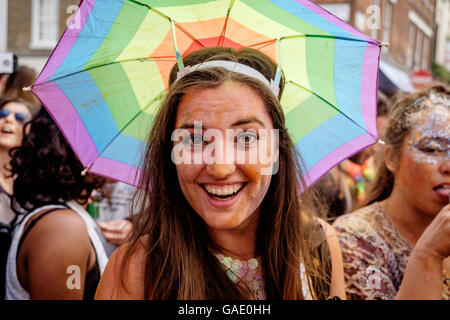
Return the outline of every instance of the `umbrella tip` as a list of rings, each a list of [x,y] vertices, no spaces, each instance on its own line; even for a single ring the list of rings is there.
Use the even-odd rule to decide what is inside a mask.
[[[385,47],[390,47],[390,43],[388,42],[380,42],[380,46]]]
[[[385,145],[386,144],[383,140],[379,139],[378,140],[377,142],[381,144],[381,145]]]
[[[31,86],[27,86],[29,87],[24,87],[23,86],[22,91],[31,91]]]
[[[84,169],[81,173],[82,176],[85,176],[87,173],[89,169],[89,167],[88,167],[84,168]]]

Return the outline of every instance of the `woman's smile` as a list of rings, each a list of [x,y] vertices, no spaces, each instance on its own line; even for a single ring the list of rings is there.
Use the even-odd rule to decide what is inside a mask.
[[[222,161],[187,163],[177,163],[176,167],[181,188],[185,197],[194,210],[201,216],[210,229],[234,229],[246,226],[253,216],[258,214],[261,203],[264,198],[270,184],[271,176],[262,174],[265,167],[260,161],[250,163],[246,162],[242,163],[229,156],[231,152],[243,151],[247,156],[257,143],[265,143],[255,134],[249,134],[240,138],[222,143],[215,141],[214,157]],[[189,140],[193,143],[174,142],[174,147],[179,143],[183,153],[194,154],[200,152],[191,145],[207,150],[210,140],[204,139],[198,134],[199,128],[191,125],[195,123],[201,123],[201,131],[213,129],[226,135],[227,130],[241,130],[241,132],[257,132],[261,129],[273,129],[273,124],[262,99],[255,90],[246,85],[231,81],[227,81],[218,88],[193,88],[186,93],[179,105],[176,122],[178,126],[174,129],[183,128],[190,134]]]

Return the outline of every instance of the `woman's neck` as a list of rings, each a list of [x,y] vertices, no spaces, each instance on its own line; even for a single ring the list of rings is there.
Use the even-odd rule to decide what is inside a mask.
[[[258,215],[253,215],[253,217],[244,227],[233,230],[219,230],[215,229],[214,231],[209,230],[210,239],[214,247],[210,249],[219,253],[221,253],[225,256],[229,256],[236,259],[247,260],[255,257],[257,230]]]
[[[235,259],[246,260],[255,257],[255,251],[256,235],[249,234],[248,232],[231,232],[227,231],[219,232],[216,231],[211,237],[211,240],[217,248],[213,248],[214,251],[218,251],[225,256],[229,256]]]
[[[389,197],[381,203],[383,209],[394,226],[409,244],[414,247],[416,243],[424,231],[432,221],[434,217],[427,214],[410,205],[395,188],[394,189]]]

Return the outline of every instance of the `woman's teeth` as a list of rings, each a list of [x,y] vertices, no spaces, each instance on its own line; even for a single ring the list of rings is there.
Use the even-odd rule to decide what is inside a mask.
[[[211,196],[223,198],[227,198],[232,196],[238,193],[242,188],[244,184],[240,183],[236,184],[223,186],[203,184],[205,189]]]

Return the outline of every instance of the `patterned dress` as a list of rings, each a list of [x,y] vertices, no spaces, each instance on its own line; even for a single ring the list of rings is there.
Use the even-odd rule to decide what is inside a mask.
[[[413,249],[409,244],[399,233],[385,215],[380,203],[376,202],[352,213],[341,216],[333,224],[337,232],[343,256],[347,295],[348,299],[394,299],[400,286],[408,259]],[[443,275],[443,286],[442,299],[450,300],[450,277]]]

